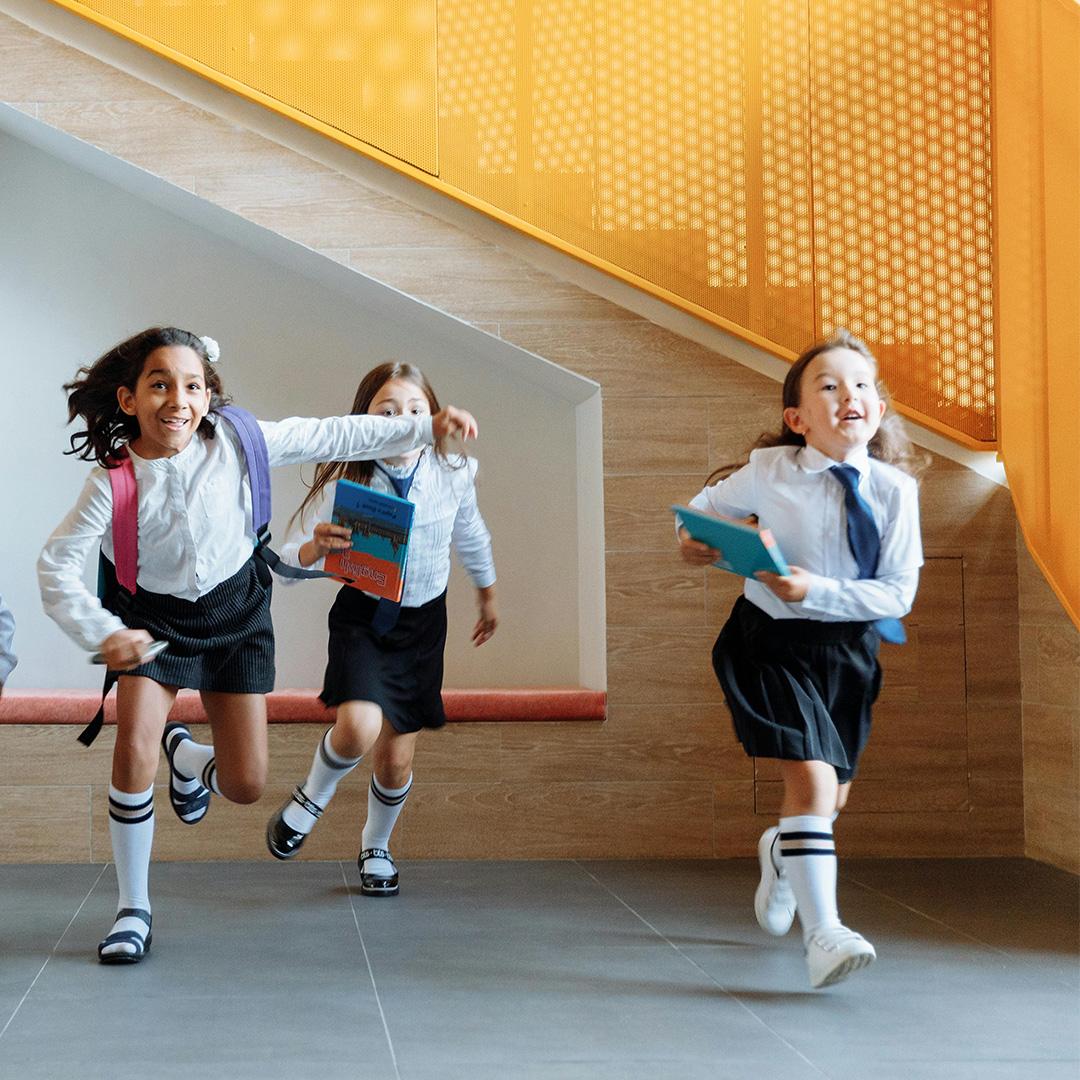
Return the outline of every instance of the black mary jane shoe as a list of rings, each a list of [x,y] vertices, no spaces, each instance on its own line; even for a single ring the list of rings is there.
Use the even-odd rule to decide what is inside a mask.
[[[361,851],[357,859],[361,880],[361,895],[380,897],[393,896],[399,893],[399,877],[395,863],[388,850],[381,848],[370,848]],[[388,861],[394,869],[392,876],[388,877],[365,873],[364,864],[367,859],[382,859]]]
[[[306,810],[317,820],[322,816],[325,810],[310,800],[300,787],[296,787],[288,800],[271,818],[267,824],[266,839],[268,849],[273,856],[280,860],[288,860],[297,854],[309,834],[299,832],[291,828],[284,820],[284,812],[291,803],[295,802]]]
[[[142,961],[149,952],[152,942],[152,935],[151,931],[152,917],[150,913],[142,909],[125,908],[117,912],[116,919],[127,918],[138,918],[146,924],[147,930],[145,936],[134,930],[120,931],[109,934],[98,946],[98,959],[101,964],[133,964]],[[135,952],[120,952],[105,954],[104,949],[117,943],[128,943],[135,946]]]
[[[174,762],[175,751],[181,743],[193,739],[186,725],[180,722],[171,722],[165,726],[162,737],[162,745],[169,767],[169,796],[171,807],[184,825],[197,825],[206,815],[209,807],[211,792],[201,784],[191,793],[183,793],[176,786],[178,780],[191,781],[177,772]]]

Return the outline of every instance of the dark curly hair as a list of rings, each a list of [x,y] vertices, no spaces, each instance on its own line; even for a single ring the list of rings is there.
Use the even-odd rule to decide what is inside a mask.
[[[866,447],[870,456],[900,469],[917,478],[928,465],[928,455],[914,449],[906,433],[902,420],[892,407],[888,390],[880,380],[875,380],[880,399],[887,405],[878,429]],[[782,409],[795,408],[800,405],[802,376],[809,364],[819,355],[833,349],[849,349],[863,356],[877,368],[877,362],[868,346],[860,339],[841,327],[829,337],[810,346],[798,357],[786,375],[782,390]],[[763,432],[751,449],[788,445],[806,446],[805,437],[793,431],[783,421],[780,432]],[[709,475],[705,482],[707,486],[732,474],[746,464],[746,460],[722,466]]]
[[[123,386],[134,392],[146,360],[156,349],[171,346],[183,346],[192,349],[202,361],[206,383],[211,392],[210,409],[197,430],[203,438],[214,438],[214,426],[208,414],[228,403],[220,378],[208,360],[206,347],[199,336],[177,327],[153,327],[137,334],[114,346],[88,367],[81,367],[73,381],[64,385],[68,398],[69,423],[81,416],[87,427],[70,435],[70,450],[63,451],[84,460],[93,460],[106,469],[116,467],[118,458],[125,456],[127,444],[138,438],[140,431],[137,419],[123,412],[119,405],[116,391]]]

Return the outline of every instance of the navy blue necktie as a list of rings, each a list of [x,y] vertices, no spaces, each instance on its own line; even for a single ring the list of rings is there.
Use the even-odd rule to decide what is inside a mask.
[[[397,623],[400,613],[401,604],[384,597],[378,599],[371,625],[374,632],[380,636],[387,634]],[[407,476],[399,477],[393,475],[376,462],[375,466],[390,482],[399,498],[407,499],[419,464],[419,460]]]
[[[846,511],[847,533],[850,549],[858,567],[860,579],[873,579],[876,575],[881,545],[880,538],[870,507],[858,493],[859,471],[850,465],[837,465],[828,469],[843,485]],[[906,642],[906,634],[899,620],[894,618],[875,620],[875,627],[883,640],[894,643]]]

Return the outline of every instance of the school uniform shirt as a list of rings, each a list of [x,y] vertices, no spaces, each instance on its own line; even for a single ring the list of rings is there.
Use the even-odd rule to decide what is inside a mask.
[[[13,615],[0,595],[0,686],[5,682],[17,664],[17,659],[12,646],[15,627],[15,623]]]
[[[234,575],[251,557],[256,541],[252,523],[250,484],[243,450],[231,425],[218,423],[212,440],[196,434],[185,449],[175,456],[145,460],[129,449],[137,483],[139,554],[137,584],[149,591],[194,601]],[[77,502],[48,541],[38,561],[38,575],[45,612],[81,647],[94,652],[109,635],[125,628],[122,621],[106,609],[82,581],[87,558],[99,545],[107,558],[114,562],[111,484],[106,470],[98,466],[91,471]],[[334,460],[354,460],[405,453],[432,440],[431,417],[379,417],[362,415],[316,419],[291,418],[276,422],[260,421],[271,467]]]
[[[490,534],[478,509],[475,486],[478,462],[468,457],[460,468],[452,461],[445,463],[429,448],[419,459],[408,498],[415,505],[402,598],[402,607],[418,607],[439,596],[448,586],[451,543],[476,588],[486,588],[496,581]],[[316,523],[331,521],[335,485],[329,484],[324,490],[316,509],[307,511],[291,532],[279,553],[282,559],[299,567],[299,547],[312,538]],[[376,467],[369,485],[372,489],[395,495],[390,480]],[[412,466],[394,468],[381,462],[382,467],[400,477],[407,475]],[[320,559],[309,568],[322,570],[324,561]]]
[[[738,519],[756,513],[760,527],[770,529],[787,563],[808,570],[812,576],[808,593],[801,602],[784,602],[757,580],[745,579],[744,596],[775,619],[809,618],[824,621],[864,621],[903,616],[910,611],[917,588],[919,567],[923,564],[916,483],[909,474],[870,457],[865,450],[843,462],[856,468],[860,474],[859,493],[870,508],[882,542],[875,579],[861,579],[848,542],[843,484],[827,470],[839,463],[812,447],[782,446],[753,450],[746,466],[717,484],[704,489],[688,504],[692,509]]]

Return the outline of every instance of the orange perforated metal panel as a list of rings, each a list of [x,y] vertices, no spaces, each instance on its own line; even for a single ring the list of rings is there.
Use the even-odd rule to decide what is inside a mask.
[[[67,6],[82,7],[163,46],[178,59],[189,60],[293,111],[378,148],[429,173],[437,173],[436,88],[436,0],[118,0],[80,0]]]
[[[895,397],[920,415],[979,441],[995,439],[991,214],[989,15],[987,0],[812,0],[810,27],[815,273],[819,323],[826,327],[845,325],[873,345]]]
[[[992,446],[995,440],[990,157],[989,0],[621,0],[438,0],[398,0],[55,0],[67,7],[104,16],[202,71],[360,146],[358,139],[439,177],[426,182],[787,357],[836,326],[847,326],[874,346],[897,403],[904,411],[972,446]]]

